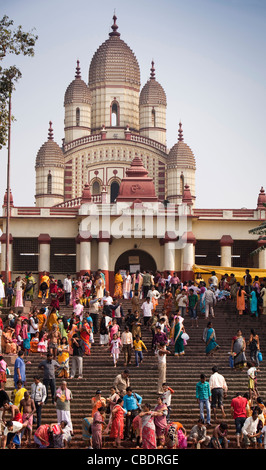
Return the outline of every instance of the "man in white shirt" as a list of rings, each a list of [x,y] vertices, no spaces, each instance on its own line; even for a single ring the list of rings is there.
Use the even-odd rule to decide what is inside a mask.
[[[147,324],[148,324],[152,316],[153,310],[154,308],[152,302],[151,302],[149,297],[147,297],[145,303],[144,301],[141,307],[141,308],[143,312],[144,322],[144,327],[147,328]]]
[[[65,296],[65,302],[66,306],[69,306],[70,302],[70,298],[72,289],[72,285],[71,276],[68,274],[66,278],[64,280],[63,285]]]
[[[181,316],[184,318],[185,316],[188,303],[188,296],[185,289],[182,289],[180,293],[176,297],[176,303],[177,301],[179,311]]]
[[[5,428],[3,433],[1,446],[3,450],[4,448],[5,450],[6,446],[10,449],[12,449],[13,448],[15,444],[13,442],[14,437],[17,435],[19,436],[19,442],[21,442],[21,431],[28,426],[28,420],[26,420],[23,424],[17,421],[8,421]],[[20,444],[16,444],[17,448]]]
[[[223,418],[227,417],[224,411],[223,400],[224,396],[226,399],[228,388],[225,379],[222,375],[218,373],[218,368],[217,366],[213,366],[212,370],[213,374],[210,376],[209,383],[212,397],[211,406],[211,407],[213,411],[214,419],[216,422],[216,410],[217,406],[221,410]]]
[[[101,306],[107,305],[111,305],[113,303],[113,299],[112,296],[111,296],[109,291],[106,291],[105,295],[102,297],[101,302]]]
[[[126,366],[131,363],[131,354],[133,346],[133,338],[132,334],[129,330],[129,328],[130,327],[126,326],[124,331],[121,336],[121,340],[124,356],[124,365]]]
[[[44,404],[47,397],[47,394],[45,385],[41,382],[39,377],[38,376],[34,376],[34,381],[32,385],[31,386],[31,397],[34,401],[37,415],[37,429],[41,424],[41,419],[42,407]]]
[[[259,420],[258,417],[258,410],[254,409],[251,416],[246,419],[244,424],[242,428],[242,432],[244,441],[244,443],[246,450],[252,443],[254,446],[254,448],[257,448],[257,437],[260,435],[261,431],[257,432],[257,428]]]
[[[202,301],[203,303],[205,299],[205,318],[206,320],[209,316],[209,312],[213,318],[214,316],[214,305],[216,305],[216,298],[214,293],[211,289],[211,287],[208,287],[205,291],[202,297]]]

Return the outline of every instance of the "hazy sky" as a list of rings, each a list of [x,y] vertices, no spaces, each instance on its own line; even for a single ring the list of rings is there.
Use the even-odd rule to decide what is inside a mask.
[[[115,8],[121,38],[132,48],[139,62],[141,73],[141,87],[149,80],[151,60],[155,62],[156,78],[164,88],[167,96],[167,145],[169,149],[177,142],[179,120],[183,122],[184,140],[191,148],[197,161],[196,182],[196,206],[202,208],[255,208],[260,187],[266,187],[265,128],[266,92],[266,0],[137,0],[133,2],[102,0],[98,2],[87,0],[48,0],[44,1],[28,0],[0,0],[1,16],[5,14],[14,20],[14,26],[21,24],[26,32],[34,28],[39,37],[34,58],[11,56],[1,65],[15,64],[22,70],[22,77],[13,95],[12,111],[17,120],[12,126],[11,157],[11,186],[15,205],[33,205],[35,190],[35,158],[40,147],[47,140],[49,121],[53,121],[54,139],[60,146],[64,135],[64,92],[75,76],[76,59],[80,60],[82,78],[87,82],[91,58],[98,47],[108,38]],[[2,201],[6,188],[7,148],[1,149],[0,194]]]

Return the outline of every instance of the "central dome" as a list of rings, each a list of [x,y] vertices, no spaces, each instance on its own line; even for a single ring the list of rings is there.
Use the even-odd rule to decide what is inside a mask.
[[[140,87],[140,70],[139,65],[134,53],[124,41],[120,39],[120,33],[117,31],[118,27],[116,24],[116,16],[113,17],[114,22],[111,33],[109,33],[109,37],[96,51],[91,61],[89,72],[89,86],[92,87],[99,83],[110,82],[128,83],[134,86]]]

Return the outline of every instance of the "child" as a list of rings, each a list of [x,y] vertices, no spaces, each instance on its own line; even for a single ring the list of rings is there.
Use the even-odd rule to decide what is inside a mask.
[[[42,357],[46,355],[48,347],[48,339],[47,341],[48,335],[44,331],[40,331],[39,336],[39,340],[37,349],[41,356]]]
[[[147,349],[145,345],[138,335],[136,335],[136,338],[133,343],[133,346],[135,350],[135,353],[136,367],[139,367],[139,360],[140,358],[140,363],[142,363],[143,359],[142,346],[147,352]]]
[[[167,422],[171,421],[170,420],[171,406],[171,397],[174,392],[174,390],[173,389],[169,387],[167,383],[163,383],[162,386],[163,389],[162,400],[167,406],[168,411],[167,418]]]
[[[250,399],[252,404],[253,404],[253,400],[255,400],[258,398],[259,394],[257,386],[257,368],[252,366],[249,362],[248,365],[249,368],[247,372],[249,380],[248,384],[249,394]]]
[[[120,337],[119,338],[117,334],[114,334],[111,343],[111,351],[113,358],[114,363],[114,367],[116,367],[117,361],[118,363],[119,356],[121,349],[122,345]]]

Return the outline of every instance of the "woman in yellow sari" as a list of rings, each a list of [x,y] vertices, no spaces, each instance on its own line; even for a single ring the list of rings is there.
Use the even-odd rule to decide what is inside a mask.
[[[58,370],[58,377],[64,378],[68,378],[69,376],[69,364],[70,350],[67,338],[63,337],[61,340],[60,345],[58,349],[58,355],[57,360],[60,365],[59,369]]]
[[[50,278],[47,274],[45,270],[40,280],[40,284],[38,297],[41,298],[42,298],[42,302],[43,304],[48,297],[49,295],[49,293]]]
[[[46,325],[48,330],[51,331],[53,327],[53,323],[54,324],[58,325],[58,319],[57,315],[56,310],[55,308],[52,308],[51,312],[48,314],[47,321]]]
[[[121,299],[123,296],[123,278],[121,274],[120,273],[120,269],[115,275],[114,284],[115,282],[114,293],[114,297],[117,299]]]

